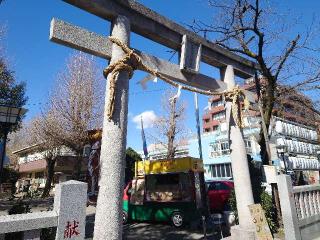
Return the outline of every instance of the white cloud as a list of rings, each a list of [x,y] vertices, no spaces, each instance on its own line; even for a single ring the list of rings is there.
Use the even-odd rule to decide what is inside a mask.
[[[141,129],[141,117],[142,115],[144,129],[152,127],[154,122],[157,118],[157,117],[153,110],[149,110],[151,111],[145,111],[140,114],[133,117],[132,120],[136,125],[137,130],[138,129]]]

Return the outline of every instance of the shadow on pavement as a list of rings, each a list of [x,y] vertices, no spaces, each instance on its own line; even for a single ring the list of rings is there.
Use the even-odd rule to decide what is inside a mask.
[[[191,230],[187,227],[179,229],[167,224],[143,223],[131,223],[123,226],[123,240],[154,240],[158,239],[165,240],[198,240],[203,239],[203,235],[200,230]],[[86,227],[85,232],[86,230],[85,239],[92,239],[93,235],[94,223],[95,214],[87,215],[86,222]],[[221,239],[217,235],[213,236],[211,230],[211,234],[208,233],[207,240],[216,240]]]
[[[176,240],[180,239],[187,240],[194,240],[203,239],[203,234],[197,230],[191,230],[187,228],[178,229],[169,225],[160,224],[141,223],[132,224],[124,229],[124,240],[132,240],[136,239],[143,240],[151,239],[151,240],[155,239]],[[206,239],[211,240],[215,239],[211,235]]]

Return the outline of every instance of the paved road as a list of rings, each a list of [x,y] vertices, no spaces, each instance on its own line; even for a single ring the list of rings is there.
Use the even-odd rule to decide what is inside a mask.
[[[182,229],[178,229],[169,225],[164,224],[144,223],[132,223],[124,226],[123,233],[123,239],[126,240],[160,240],[158,239],[165,240],[197,240],[204,239],[202,233],[198,230],[191,230],[186,228]],[[93,224],[91,225],[87,220],[86,233],[86,239],[91,240],[93,235]],[[209,234],[207,238],[209,240],[217,240],[222,238],[218,236],[213,236],[213,234]]]
[[[169,225],[162,224],[140,223],[136,223],[128,226],[124,229],[124,240],[134,240],[138,239],[145,240],[154,240],[158,239],[173,240],[198,240],[203,239],[203,234],[198,230],[191,230],[187,228],[182,229],[178,229]],[[213,237],[211,233],[207,239],[210,240],[214,240],[219,239]]]
[[[123,232],[123,240],[159,240],[157,239],[165,240],[198,240],[203,239],[203,235],[200,229],[190,229],[190,227],[186,227],[181,229],[178,229],[168,224],[150,223],[143,223],[132,223],[124,225]],[[86,232],[86,239],[92,239],[93,233],[95,213],[95,208],[91,207],[87,207]],[[221,235],[218,230],[208,229],[209,234],[208,235],[207,240],[216,240],[221,239]]]

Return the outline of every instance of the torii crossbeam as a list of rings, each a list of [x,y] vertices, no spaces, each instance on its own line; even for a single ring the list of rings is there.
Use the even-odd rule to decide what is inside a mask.
[[[233,66],[236,75],[244,78],[248,78],[254,75],[254,69],[257,68],[255,63],[233,53],[215,44],[192,32],[180,25],[170,20],[133,0],[63,0],[66,2],[109,21],[113,21],[117,16],[122,15],[127,17],[130,22],[131,31],[169,48],[179,51],[181,50],[181,44],[183,35],[187,35],[193,43],[202,45],[201,60],[210,65],[220,68],[226,68],[228,64]]]
[[[50,40],[57,43],[71,47],[90,54],[110,60],[112,51],[112,42],[107,38],[68,23],[54,18],[51,22],[50,35]],[[213,89],[218,91],[222,91],[226,89],[226,84],[221,81],[216,81],[215,79],[199,73],[197,74],[185,72],[181,72],[179,65],[170,62],[141,52],[139,50],[135,50],[140,56],[143,62],[151,68],[156,69],[163,75],[175,81],[205,90]]]
[[[145,65],[156,70],[164,76],[176,82],[204,90],[222,91],[228,89],[227,84],[223,82],[199,73],[200,60],[220,69],[224,79],[226,69],[230,74],[230,68],[237,75],[244,78],[251,77],[254,73],[256,67],[254,63],[244,58],[234,54],[214,44],[138,3],[132,0],[64,0],[64,1],[102,18],[112,22],[112,36],[118,39],[123,43],[130,47],[130,31],[134,32],[170,48],[180,52],[180,64],[175,64],[136,50]],[[103,239],[114,240],[122,239],[122,201],[127,127],[129,80],[127,71],[121,70],[116,77],[116,81],[114,113],[111,119],[105,118],[103,124],[103,130],[100,163],[101,169],[99,185],[99,193],[95,220],[94,239],[99,240]],[[109,41],[106,37],[101,36],[54,18],[51,23],[50,40],[106,59],[111,59],[110,65],[115,63],[124,56],[122,49]],[[106,103],[110,97],[110,76],[109,74],[106,95]],[[254,102],[253,94],[248,94],[250,102]],[[240,145],[245,149],[243,138]]]

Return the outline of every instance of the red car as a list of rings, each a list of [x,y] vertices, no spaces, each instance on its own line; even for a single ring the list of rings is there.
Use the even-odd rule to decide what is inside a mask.
[[[206,181],[208,198],[210,211],[213,212],[222,212],[224,211],[231,193],[232,189],[234,188],[234,184],[232,181],[224,180],[213,180],[211,181]]]

